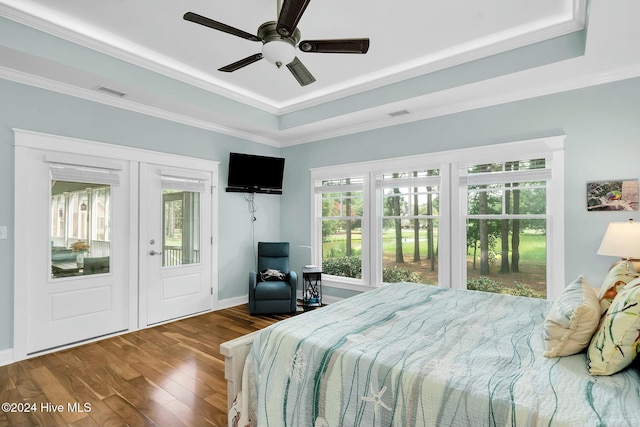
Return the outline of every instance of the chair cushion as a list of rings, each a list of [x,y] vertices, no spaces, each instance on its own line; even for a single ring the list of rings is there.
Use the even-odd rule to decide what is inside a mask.
[[[254,292],[255,300],[286,300],[291,299],[291,287],[288,282],[278,281],[257,282]]]

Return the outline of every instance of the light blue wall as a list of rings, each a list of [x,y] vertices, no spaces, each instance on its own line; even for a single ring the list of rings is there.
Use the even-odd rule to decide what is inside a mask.
[[[0,241],[0,350],[13,347],[13,331],[14,213],[13,203],[14,197],[14,136],[12,128],[17,128],[126,146],[196,157],[220,162],[219,177],[219,298],[224,299],[247,295],[248,272],[253,269],[255,264],[252,247],[253,235],[246,202],[240,193],[225,193],[229,151],[248,152],[265,155],[280,155],[279,149],[103,105],[7,81],[0,79],[0,179],[0,224],[9,226],[9,239]],[[257,195],[256,201],[257,208],[255,226],[256,240],[277,240],[280,235],[280,196],[270,195]],[[24,260],[24,266],[28,269],[28,260]],[[24,285],[16,282],[15,286]]]
[[[639,219],[639,213],[607,212],[586,212],[586,182],[599,180],[640,178],[640,78],[625,81],[441,117],[283,149],[289,168],[285,181],[281,222],[282,238],[291,241],[294,245],[309,244],[310,236],[310,168],[322,166],[388,158],[522,140],[538,137],[566,134],[565,175],[565,234],[566,252],[565,263],[567,283],[582,273],[595,286],[599,286],[614,258],[598,256],[596,252],[608,223],[632,218]],[[306,265],[308,255],[303,249],[293,254],[293,265]]]
[[[12,127],[221,161],[219,187],[225,188],[228,152],[235,151],[286,156],[284,196],[256,195],[257,221],[252,221],[242,194],[220,191],[219,218],[219,279],[221,300],[246,295],[246,273],[253,269],[252,226],[255,226],[256,240],[289,240],[293,246],[292,266],[308,263],[308,251],[297,246],[310,244],[310,187],[309,168],[321,166],[410,155],[520,140],[543,136],[566,134],[565,238],[566,244],[566,281],[582,273],[595,285],[599,285],[613,259],[596,255],[597,247],[609,221],[625,221],[629,216],[639,220],[639,213],[588,213],[585,208],[585,182],[596,180],[638,178],[640,174],[638,163],[640,152],[640,78],[621,82],[456,114],[279,150],[259,144],[6,81],[0,80],[0,198],[0,225],[9,225],[9,240],[0,240],[0,350],[13,347],[13,178],[14,172]]]

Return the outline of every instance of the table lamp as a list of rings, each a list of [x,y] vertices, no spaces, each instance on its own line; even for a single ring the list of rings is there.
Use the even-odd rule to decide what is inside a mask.
[[[307,248],[310,250],[311,254],[311,261],[313,257],[313,249],[311,246],[305,245],[299,245],[299,247],[303,248]],[[312,263],[305,265],[304,268],[311,269],[316,267],[317,266]]]
[[[609,224],[597,253],[600,255],[621,257],[623,261],[630,262],[638,272],[640,267],[640,223],[637,223],[632,219],[626,222],[613,222]]]

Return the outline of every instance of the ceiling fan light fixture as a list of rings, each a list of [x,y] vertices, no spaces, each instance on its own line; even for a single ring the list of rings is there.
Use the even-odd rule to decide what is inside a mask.
[[[295,47],[288,39],[283,39],[279,40],[275,40],[264,43],[262,47],[262,56],[269,62],[276,65],[279,69],[283,65],[289,64],[295,57]]]

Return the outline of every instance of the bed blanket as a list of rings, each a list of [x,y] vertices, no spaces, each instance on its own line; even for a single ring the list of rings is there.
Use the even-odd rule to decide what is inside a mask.
[[[588,374],[585,353],[559,358],[544,358],[543,322],[551,303],[544,300],[480,292],[447,289],[426,285],[404,283],[387,285],[281,322],[266,329],[258,335],[246,362],[243,382],[249,425],[282,427],[369,426],[640,426],[640,377],[637,363],[619,374],[608,377],[595,377]]]

